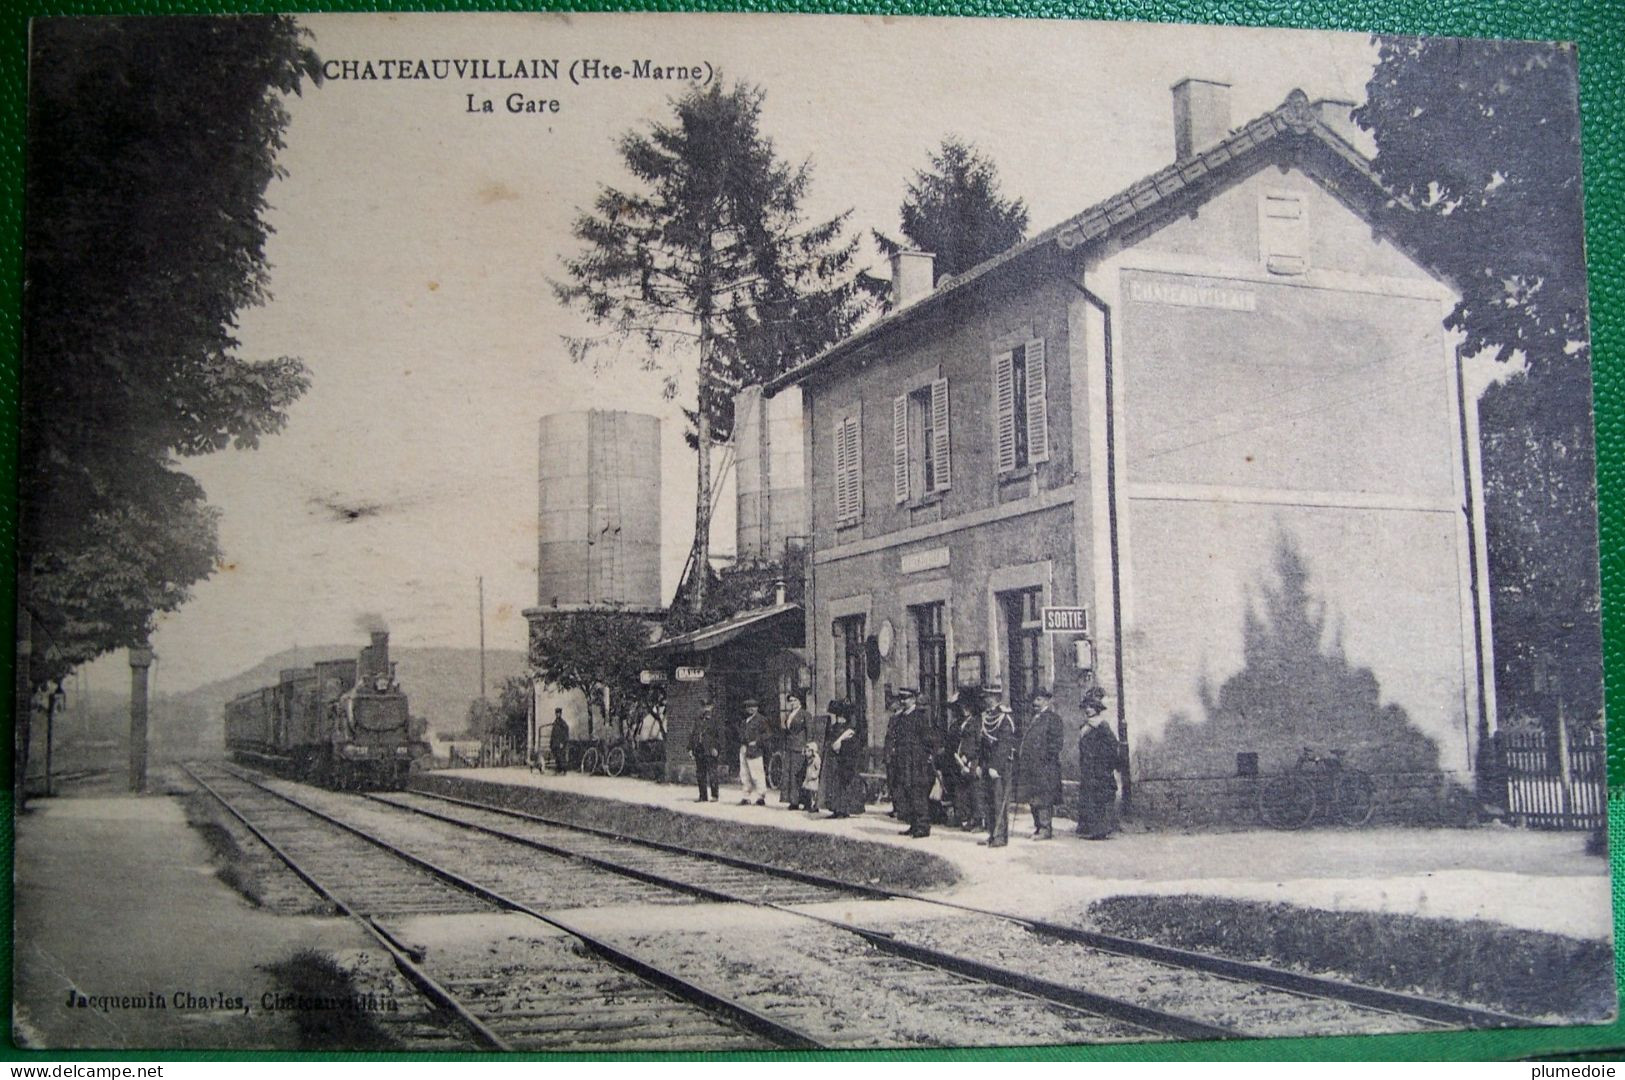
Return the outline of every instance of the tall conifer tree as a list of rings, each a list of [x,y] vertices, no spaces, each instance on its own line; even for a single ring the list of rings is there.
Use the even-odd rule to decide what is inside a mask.
[[[842,239],[846,215],[809,225],[800,209],[811,179],[810,164],[788,165],[760,129],[763,91],[741,83],[725,90],[720,79],[672,100],[672,116],[621,136],[618,150],[633,183],[603,186],[590,211],[580,214],[573,230],[583,249],[565,261],[566,279],[554,284],[557,297],[605,330],[601,335],[567,338],[571,356],[579,361],[613,359],[615,347],[631,341],[643,350],[642,366],[664,374],[667,396],[676,396],[680,379],[693,372],[697,385],[690,440],[699,453],[696,529],[687,594],[694,611],[704,609],[712,496],[710,446],[732,436],[732,395],[741,387],[778,374],[847,334],[866,309],[867,299],[854,282],[855,239]]]

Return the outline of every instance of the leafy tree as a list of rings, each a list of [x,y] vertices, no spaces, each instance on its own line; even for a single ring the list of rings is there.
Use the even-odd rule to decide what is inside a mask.
[[[308,385],[297,359],[246,360],[237,355],[236,315],[268,299],[264,211],[287,118],[282,98],[317,76],[317,61],[296,24],[285,15],[229,18],[49,19],[32,26],[19,500],[19,600],[45,649],[26,677],[36,689],[97,654],[144,641],[156,613],[176,609],[219,561],[214,516],[199,485],[175,468],[175,458],[255,444],[284,425],[287,408]],[[19,769],[25,765],[28,715],[18,716]]]
[[[667,396],[675,396],[680,375],[691,370],[698,377],[691,443],[699,451],[695,546],[691,565],[702,570],[708,565],[711,443],[732,435],[732,395],[741,387],[778,374],[848,333],[868,307],[852,269],[857,241],[841,239],[847,214],[808,225],[800,208],[812,177],[809,163],[793,166],[781,161],[771,140],[759,132],[763,91],[740,83],[725,91],[719,79],[708,87],[695,86],[671,103],[673,117],[621,136],[618,149],[633,183],[630,187],[604,185],[590,211],[580,214],[572,230],[584,249],[564,262],[567,280],[553,283],[556,296],[605,331],[599,335],[566,339],[572,359],[599,362],[617,346],[634,341],[643,351],[642,366],[665,374]],[[703,604],[706,574],[694,574],[693,603]]]
[[[1490,350],[1499,361],[1523,364],[1521,372],[1489,390],[1479,402],[1497,695],[1504,715],[1531,710],[1552,724],[1559,698],[1570,715],[1594,719],[1602,705],[1594,445],[1591,412],[1576,66],[1572,48],[1540,43],[1380,38],[1379,61],[1367,88],[1369,101],[1353,114],[1375,136],[1380,177],[1402,200],[1390,208],[1394,226],[1455,281],[1463,294],[1445,324],[1463,333],[1468,353]]]
[[[465,724],[464,735],[468,738],[482,740],[498,732],[501,728],[501,718],[498,708],[489,701],[481,698],[474,698],[469,701],[465,716]]]
[[[970,144],[950,135],[930,155],[930,167],[916,171],[900,208],[901,232],[913,249],[934,253],[934,282],[961,273],[1023,241],[1028,224],[1028,208],[1023,200],[1002,197],[995,164]],[[877,231],[873,234],[878,247],[888,256],[903,248],[903,243]]]
[[[532,685],[530,679],[522,674],[504,678],[500,688],[496,708],[508,729],[523,732],[529,720],[532,695]]]
[[[654,627],[647,618],[624,611],[602,611],[554,612],[532,622],[529,655],[530,667],[542,681],[561,689],[580,691],[604,720],[617,719],[624,722],[636,716],[649,691],[638,682]],[[606,690],[609,697],[609,714],[605,715],[603,707]]]

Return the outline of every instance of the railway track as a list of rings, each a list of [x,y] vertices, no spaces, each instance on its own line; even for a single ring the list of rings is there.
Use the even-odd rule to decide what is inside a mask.
[[[942,901],[701,852],[448,796],[419,792],[353,797],[322,793],[316,799],[343,804],[346,820],[260,785],[261,797],[285,801],[291,812],[319,816],[358,840],[418,866],[428,866],[438,880],[459,879],[468,894],[562,927],[559,919],[442,867],[368,833],[387,825],[378,812],[407,813],[436,829],[472,833],[539,854],[550,878],[559,863],[663,892],[674,898],[751,905],[813,923],[825,933],[819,949],[858,985],[873,985],[944,1008],[1003,1015],[1037,1015],[1061,1041],[1103,1041],[1152,1036],[1193,1039],[1351,1031],[1385,1031],[1527,1023],[1518,1018],[1144,943],[960,906],[954,910],[1014,934],[1019,940],[999,942],[1000,964],[985,961],[986,940],[935,941],[928,921],[889,932],[853,922],[848,904],[839,920],[810,909],[835,900],[903,899],[941,906]],[[748,995],[763,1021],[782,1024],[795,1035],[775,1045],[850,1045],[850,1035],[789,994],[776,994],[770,981]],[[558,1002],[536,999],[528,1020],[559,1024]],[[440,835],[440,852],[470,847]],[[645,1031],[635,1017],[623,1017],[629,1035]],[[600,1015],[585,1007],[582,1015],[613,1020],[619,1004]],[[674,955],[668,943],[650,942],[665,960]],[[573,992],[577,1002],[599,993],[585,986]],[[668,1040],[649,1048],[674,1048]]]
[[[1340,1018],[1366,1021],[1356,1026],[1386,1031],[1537,1026],[1535,1021],[1504,1013],[1087,930],[771,866],[663,842],[630,838],[607,830],[436,793],[416,791],[370,798],[487,833],[542,843],[554,853],[575,853],[611,870],[619,863],[646,873],[651,860],[684,867],[685,881],[703,877],[694,866],[709,865],[806,888],[808,904],[849,895],[906,900],[942,907],[1019,930],[1041,948],[1014,947],[1028,962],[1024,972],[996,968],[904,936],[876,931],[804,912],[798,914],[844,927],[892,955],[1087,1008],[1100,1009],[1149,1030],[1183,1039],[1323,1033]],[[1202,1020],[1166,1019],[1119,1008],[1122,1003],[1102,995],[1066,994],[1068,976],[1086,976],[1089,985],[1140,986],[1169,983],[1164,973],[1189,973],[1196,981],[1169,988],[1169,996],[1200,1000],[1227,999],[1219,1011],[1242,1018],[1233,1028]],[[716,897],[772,907],[783,906],[761,885],[732,886]],[[1304,1031],[1282,1029],[1282,1011],[1310,1015],[1320,1026]],[[1239,1005],[1234,1003],[1236,987],[1253,988]],[[1034,974],[1035,970],[1056,971],[1058,981]],[[1306,1003],[1294,1011],[1282,995]],[[1089,971],[1091,957],[1103,960]],[[513,822],[507,830],[493,821]]]
[[[236,771],[222,768],[207,778],[188,765],[186,773],[326,901],[358,923],[383,948],[403,976],[458,1029],[465,1043],[495,1050],[757,1050],[778,1047],[808,1049],[819,1045],[804,1034],[676,975],[605,940],[391,844]],[[502,970],[501,962],[449,963],[438,969],[390,923],[410,915],[475,913],[513,911],[561,933],[578,948],[552,951],[544,972]],[[591,1002],[590,1008],[561,1007],[550,989],[564,985],[574,1003]]]

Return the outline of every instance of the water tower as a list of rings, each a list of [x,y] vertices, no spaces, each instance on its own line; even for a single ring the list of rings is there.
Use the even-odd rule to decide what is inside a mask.
[[[737,554],[741,566],[780,562],[788,544],[804,539],[809,531],[804,468],[804,437],[801,388],[792,387],[766,399],[759,386],[750,386],[735,395],[734,447],[736,452]]]
[[[660,472],[660,421],[654,416],[621,411],[588,410],[541,417],[539,447],[539,497],[538,609],[563,611],[605,608],[652,611],[660,608],[661,477]]]

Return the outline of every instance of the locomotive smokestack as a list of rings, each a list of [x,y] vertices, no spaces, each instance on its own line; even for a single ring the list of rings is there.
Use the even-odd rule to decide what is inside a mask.
[[[371,645],[367,653],[367,674],[370,679],[380,675],[387,676],[390,672],[389,647],[389,635],[387,631],[374,630],[371,634]]]

